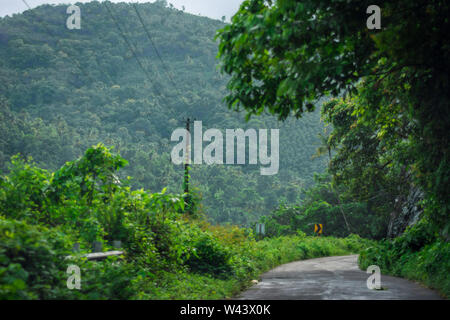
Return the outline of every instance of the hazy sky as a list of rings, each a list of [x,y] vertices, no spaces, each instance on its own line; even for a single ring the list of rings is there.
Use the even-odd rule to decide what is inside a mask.
[[[175,7],[181,9],[184,5],[186,12],[197,14],[202,14],[200,15],[216,19],[220,19],[222,16],[226,16],[228,22],[232,15],[236,12],[243,0],[167,0],[168,3],[172,3]],[[19,13],[25,11],[27,7],[22,0],[0,0],[0,17],[7,15],[11,15],[14,13]],[[66,4],[80,2],[89,2],[92,0],[80,0],[76,1],[66,0],[25,0],[31,8],[35,7],[42,4],[58,4],[62,3]],[[111,0],[111,2],[154,2],[154,0]]]

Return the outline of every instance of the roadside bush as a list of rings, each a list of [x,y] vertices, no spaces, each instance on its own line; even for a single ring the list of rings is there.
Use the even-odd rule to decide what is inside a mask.
[[[194,243],[194,250],[187,260],[186,263],[192,271],[202,273],[208,273],[219,276],[222,275],[230,274],[232,270],[230,263],[231,252],[211,235],[207,233],[203,233]]]
[[[361,269],[365,269],[370,265],[378,265],[383,273],[420,281],[426,285],[439,290],[442,295],[450,297],[450,253],[450,244],[439,237],[437,231],[427,219],[423,218],[413,226],[409,228],[399,237],[393,240],[387,240],[381,241],[361,252],[359,258],[359,265]]]
[[[47,171],[36,167],[32,162],[31,157],[27,160],[22,159],[18,156],[13,156],[9,167],[10,171],[9,175],[0,178],[0,212],[8,218],[27,221],[34,224],[41,222],[48,222],[49,216],[41,210],[45,203],[44,189],[48,186],[50,175]]]
[[[68,290],[66,287],[64,298],[74,299],[105,300],[115,299],[120,300],[130,299],[135,293],[132,286],[132,281],[139,272],[139,268],[133,264],[122,260],[117,257],[109,257],[102,261],[88,261],[85,259],[72,260],[71,262],[79,266],[81,275],[81,290]],[[67,274],[64,278],[67,279]]]
[[[0,299],[51,299],[60,298],[65,295],[61,290],[67,290],[65,282],[66,278],[65,273],[67,266],[67,262],[63,259],[70,251],[71,243],[67,236],[56,230],[49,230],[44,227],[36,226],[32,226],[22,221],[8,220],[0,217]]]
[[[115,257],[109,258],[104,261],[92,262],[76,256],[72,259],[65,259],[68,255],[73,254],[71,250],[72,242],[66,235],[56,230],[50,230],[44,227],[29,225],[22,221],[8,220],[0,217],[0,299],[128,299],[135,293],[131,291],[131,280],[135,277],[136,271],[133,265],[122,262]],[[71,290],[67,288],[67,280],[69,276],[66,272],[68,266],[73,264],[80,268],[81,276],[81,290]]]

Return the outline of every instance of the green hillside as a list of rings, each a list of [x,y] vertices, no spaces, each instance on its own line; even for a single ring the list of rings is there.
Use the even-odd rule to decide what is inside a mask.
[[[146,28],[158,52],[154,48],[131,4],[91,2],[87,4],[79,4],[81,11],[81,30],[69,30],[66,26],[66,5],[51,6],[46,5],[0,20],[0,168],[5,172],[11,156],[18,153],[32,157],[39,167],[55,170],[66,162],[81,156],[86,149],[101,142],[112,147],[130,162],[123,170],[121,177],[132,176],[132,188],[144,188],[156,192],[167,186],[170,192],[182,192],[183,167],[170,162],[170,152],[175,143],[170,141],[170,135],[176,128],[184,126],[183,118],[190,117],[203,121],[203,128],[231,129],[240,128],[280,128],[280,170],[276,176],[260,176],[260,165],[226,165],[220,166],[194,165],[192,171],[192,182],[203,198],[203,211],[215,222],[222,223],[229,222],[247,225],[261,215],[269,213],[280,202],[297,203],[301,196],[301,189],[312,184],[314,172],[321,172],[325,167],[325,159],[310,160],[320,142],[317,135],[322,131],[319,111],[280,123],[271,115],[251,118],[246,124],[244,113],[230,112],[222,101],[226,93],[225,88],[228,78],[220,74],[217,67],[217,44],[214,39],[216,31],[224,26],[222,22],[165,7],[162,2],[142,4],[137,6]],[[135,53],[143,68],[136,62]],[[113,19],[108,11],[106,5],[110,8]],[[125,42],[124,37],[134,49]]]

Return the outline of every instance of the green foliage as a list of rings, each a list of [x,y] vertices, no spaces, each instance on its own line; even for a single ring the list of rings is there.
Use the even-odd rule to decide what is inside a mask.
[[[110,258],[101,262],[89,262],[84,259],[78,258],[67,260],[66,256],[70,254],[73,243],[68,236],[57,229],[49,229],[39,226],[33,226],[21,221],[0,218],[0,299],[126,299],[131,297],[133,293],[130,286],[130,282],[136,271],[133,265],[116,261]],[[69,290],[66,285],[68,277],[66,273],[67,267],[72,264],[77,265],[81,272],[81,290]]]
[[[86,197],[87,203],[91,205],[95,194],[102,193],[102,196],[105,200],[114,190],[119,181],[117,176],[113,174],[128,163],[126,160],[117,155],[112,155],[107,148],[100,144],[98,145],[86,151],[83,157],[73,162],[66,163],[63,167],[55,172],[53,176],[52,182],[49,188],[54,193],[50,196],[57,201],[60,199],[57,194],[65,194],[74,197],[78,192],[80,198]],[[71,189],[71,186],[78,190],[60,190],[66,188]]]
[[[131,191],[130,187],[115,179],[117,171],[126,161],[101,144],[88,149],[83,157],[68,163],[54,173],[50,173],[18,158],[14,160],[10,175],[2,177],[0,205],[4,213],[0,218],[0,297],[6,299],[106,299],[215,298],[229,297],[234,294],[260,273],[275,265],[292,260],[359,251],[367,241],[357,238],[342,239],[320,238],[309,238],[304,235],[288,238],[267,239],[256,243],[250,230],[242,229],[235,226],[213,226],[203,220],[194,219],[195,215],[183,214],[185,205],[183,196],[167,193],[165,189],[158,193],[151,193],[140,190]],[[100,262],[87,261],[83,254],[89,252],[92,240],[102,241],[108,250],[112,240],[123,240],[125,254],[122,258],[112,257]],[[69,290],[66,285],[68,277],[66,271],[69,264],[80,267],[81,289]],[[81,243],[81,253],[70,252],[75,242]],[[189,284],[182,284],[183,280],[196,281]]]
[[[82,156],[86,149],[101,142],[115,147],[130,163],[117,176],[123,181],[131,175],[130,188],[135,189],[144,188],[153,192],[166,188],[172,193],[182,193],[183,167],[171,164],[170,152],[175,143],[170,141],[171,132],[179,127],[184,127],[183,118],[190,117],[202,121],[205,128],[217,128],[223,130],[233,128],[280,128],[280,172],[275,176],[261,178],[258,165],[218,166],[194,165],[191,169],[191,188],[195,186],[203,199],[204,211],[210,220],[216,223],[228,222],[247,226],[276,207],[280,197],[294,203],[300,195],[300,188],[311,184],[314,172],[321,172],[325,166],[323,159],[309,160],[319,142],[316,135],[320,130],[320,113],[316,112],[303,119],[280,124],[268,115],[246,123],[240,114],[228,112],[221,100],[224,95],[227,78],[218,72],[216,66],[217,45],[213,38],[216,30],[225,26],[223,22],[189,14],[154,3],[136,4],[137,8],[165,64],[161,64],[142,27],[132,5],[127,3],[107,3],[126,36],[136,48],[136,54],[152,78],[148,79],[137,63],[103,4],[99,2],[79,4],[83,17],[83,27],[77,32],[67,29],[60,17],[67,17],[65,5],[54,6],[44,5],[11,17],[0,18],[0,137],[0,170],[7,171],[7,164],[11,156],[20,153],[26,158],[31,155],[38,166],[54,172],[67,162]],[[88,196],[94,180],[94,168],[77,168],[83,163],[73,163],[60,172],[61,183],[65,176],[73,173],[86,181],[81,192]],[[172,76],[173,83],[166,74],[166,68]]]
[[[229,93],[225,100],[230,108],[237,109],[241,106],[248,112],[248,117],[253,114],[258,115],[266,110],[284,120],[291,114],[300,117],[304,111],[312,111],[315,100],[330,94],[337,95],[345,88],[351,88],[353,83],[370,70],[376,60],[376,56],[371,56],[374,45],[370,39],[364,23],[362,23],[361,14],[370,5],[369,1],[291,1],[277,1],[247,0],[242,3],[238,12],[233,16],[231,24],[226,26],[218,32],[217,36],[220,41],[219,48],[219,56],[222,61],[222,71],[232,76],[228,83]]]
[[[64,293],[69,299],[107,300],[116,299],[123,300],[132,298],[135,293],[131,285],[132,282],[139,270],[134,265],[126,263],[117,259],[117,257],[111,257],[103,261],[95,262],[81,261],[77,263],[81,270],[81,290],[70,290],[70,294],[66,287]],[[64,279],[67,279],[67,275],[65,275]]]
[[[314,235],[314,224],[323,224],[323,234],[328,236],[343,237],[353,234],[357,234],[361,237],[375,239],[380,239],[385,236],[387,227],[387,217],[379,215],[369,209],[366,202],[348,201],[341,202],[338,198],[337,194],[331,185],[330,179],[327,175],[317,176],[315,186],[307,190],[304,198],[299,205],[294,206],[290,205],[282,205],[270,215],[261,219],[266,225],[266,235],[271,236],[292,235],[301,232],[305,233],[309,235]],[[346,223],[349,223],[350,231],[346,227]]]
[[[230,250],[224,246],[212,236],[204,233],[201,237],[199,237],[193,245],[195,249],[186,262],[192,271],[203,273],[211,273],[214,275],[229,274],[232,270],[230,263],[231,252],[227,251]]]
[[[381,196],[387,200],[386,207],[413,181],[422,188],[426,195],[426,213],[448,234],[449,187],[450,165],[448,149],[449,113],[448,50],[448,38],[443,30],[447,29],[449,4],[445,1],[383,1],[383,26],[381,30],[368,30],[361,15],[371,3],[370,1],[276,1],[248,0],[243,2],[231,23],[218,32],[220,57],[222,61],[222,71],[231,76],[227,86],[229,91],[226,101],[229,108],[237,110],[242,106],[247,112],[247,117],[261,114],[266,110],[284,120],[292,114],[298,117],[314,108],[312,103],[330,94],[334,96],[350,95],[328,104],[324,110],[327,121],[335,126],[327,142],[329,147],[338,149],[330,167],[336,180],[349,186],[349,195],[361,200]]]
[[[445,1],[382,1],[382,30],[368,30],[361,15],[371,3],[370,1],[335,1],[331,0],[287,1],[246,0],[230,23],[217,33],[222,72],[231,76],[227,85],[229,91],[225,100],[229,108],[234,110],[245,109],[248,117],[268,111],[283,120],[292,115],[298,117],[314,108],[312,103],[330,94],[340,98],[325,103],[322,112],[323,118],[333,129],[323,140],[324,144],[318,153],[328,152],[330,162],[329,169],[333,179],[330,185],[331,193],[314,197],[298,206],[283,206],[267,219],[269,234],[286,234],[312,227],[307,224],[323,222],[325,231],[330,230],[335,234],[343,233],[342,221],[336,225],[339,211],[349,219],[349,230],[356,229],[359,234],[379,238],[384,236],[389,215],[395,216],[402,199],[415,187],[424,191],[424,220],[393,241],[384,243],[369,251],[362,259],[384,267],[389,272],[418,279],[430,277],[427,281],[448,293],[448,260],[441,259],[448,254],[450,164],[448,148],[450,124],[449,111],[449,39],[444,30],[448,29],[448,17],[449,3]],[[334,195],[338,203],[330,203],[329,198]],[[434,271],[430,271],[431,262],[435,264]]]
[[[56,299],[64,296],[65,284],[64,280],[67,263],[63,259],[70,251],[70,239],[58,230],[52,230],[39,226],[32,226],[23,221],[10,220],[0,217],[0,299]]]
[[[49,182],[50,176],[47,171],[36,167],[32,164],[30,164],[16,156],[11,159],[11,166],[9,176],[1,178],[0,183],[1,188],[0,195],[0,209],[3,214],[10,218],[17,219],[22,219],[36,223],[45,220],[49,221],[46,216],[42,214],[40,210],[45,204],[45,198],[44,191]]]
[[[226,278],[222,277],[216,278],[209,274],[179,272],[161,273],[159,277],[151,276],[151,281],[136,280],[136,291],[140,291],[133,298],[140,299],[216,299],[231,298],[249,285],[250,281],[258,278],[260,274],[281,264],[301,259],[314,258],[330,255],[340,255],[357,253],[373,243],[354,235],[344,239],[325,237],[321,238],[301,236],[288,236],[276,238],[269,238],[256,242],[251,238],[241,238],[242,229],[215,226],[210,229],[218,238],[222,245],[227,245],[233,253],[230,261],[235,275]]]
[[[412,227],[408,228],[404,234],[393,240],[380,242],[362,251],[359,258],[359,265],[361,269],[365,269],[370,265],[377,265],[380,267],[382,274],[387,274],[404,277],[422,282],[428,286],[439,290],[441,294],[448,298],[450,295],[450,281],[448,275],[450,271],[450,244],[440,239],[435,226],[426,219],[423,219]]]

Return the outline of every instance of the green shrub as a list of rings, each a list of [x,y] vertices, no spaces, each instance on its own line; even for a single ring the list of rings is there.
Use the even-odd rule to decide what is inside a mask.
[[[361,252],[359,258],[359,265],[361,269],[365,269],[370,265],[378,265],[384,274],[389,274],[419,281],[433,288],[438,289],[445,297],[450,297],[450,253],[450,244],[439,237],[435,228],[429,222],[425,217],[413,226],[409,228],[399,237],[393,240],[387,240],[381,241]]]
[[[66,278],[65,273],[67,267],[67,263],[64,258],[70,251],[70,241],[66,236],[55,230],[49,230],[43,227],[37,226],[31,226],[22,221],[8,220],[0,217],[0,299],[52,299],[64,296],[63,290],[67,290],[65,283]]]
[[[204,232],[194,243],[194,250],[187,260],[186,263],[193,272],[208,273],[215,275],[221,275],[230,274],[232,270],[230,263],[230,258],[231,254],[228,249],[210,235]]]
[[[47,223],[50,219],[49,215],[41,210],[45,204],[46,200],[44,192],[49,183],[50,175],[47,171],[36,167],[31,161],[31,157],[28,161],[22,159],[18,156],[14,156],[11,160],[10,171],[9,175],[0,178],[0,212],[6,216],[7,218],[25,220],[31,223]]]
[[[122,300],[131,298],[135,293],[132,285],[132,281],[139,272],[139,268],[132,264],[125,261],[121,261],[118,257],[109,257],[102,261],[86,261],[85,259],[77,260],[72,262],[80,267],[81,281],[81,290],[70,290],[66,289],[64,298],[77,299],[96,299],[105,300],[118,299]]]

